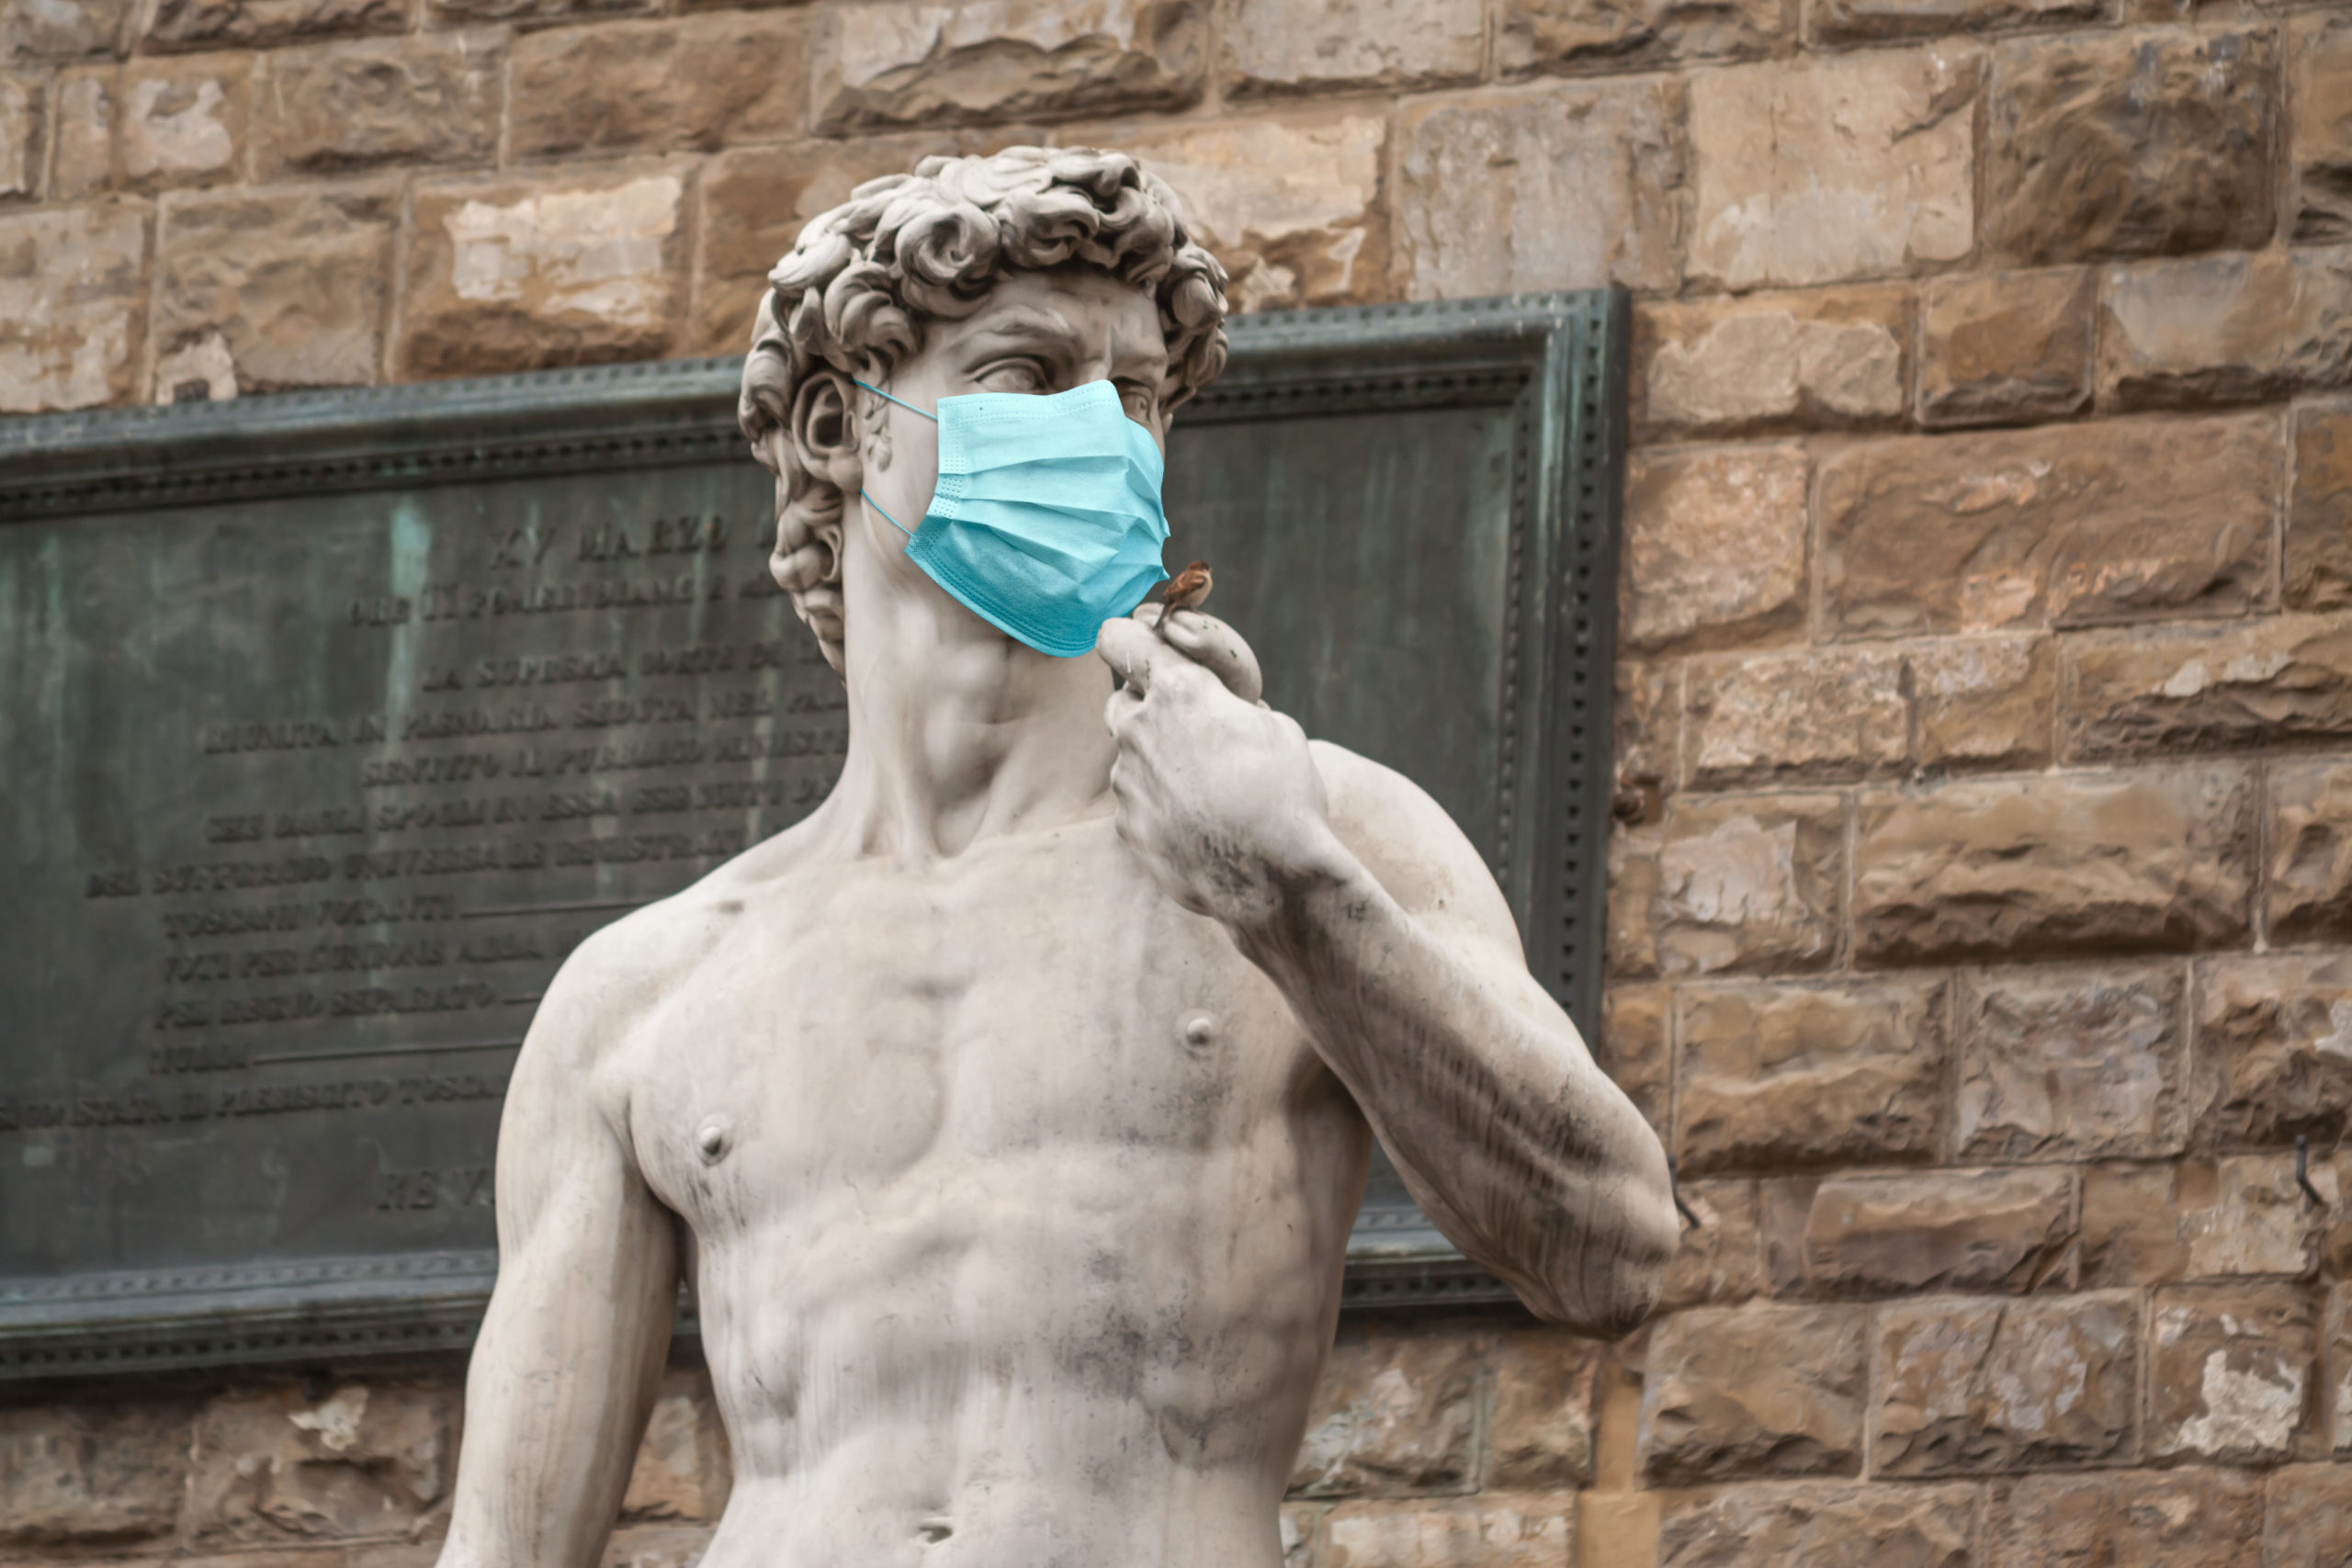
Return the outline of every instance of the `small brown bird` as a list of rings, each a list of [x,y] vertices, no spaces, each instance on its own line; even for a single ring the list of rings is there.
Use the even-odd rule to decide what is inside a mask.
[[[1164,628],[1168,615],[1171,611],[1197,609],[1207,598],[1214,584],[1208,562],[1195,559],[1166,583],[1161,603],[1161,613],[1155,624],[1155,630]]]

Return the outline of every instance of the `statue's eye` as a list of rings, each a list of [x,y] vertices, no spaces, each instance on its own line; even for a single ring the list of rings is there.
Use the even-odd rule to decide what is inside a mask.
[[[1117,386],[1123,406],[1129,418],[1148,426],[1152,423],[1157,411],[1157,396],[1151,389],[1136,382],[1122,381]]]
[[[1033,360],[1012,359],[995,362],[983,369],[978,379],[983,389],[992,392],[1032,394],[1046,390],[1046,379],[1042,367]]]

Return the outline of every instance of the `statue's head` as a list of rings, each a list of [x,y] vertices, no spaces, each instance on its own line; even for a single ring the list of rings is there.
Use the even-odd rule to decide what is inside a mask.
[[[863,486],[879,491],[893,463],[891,405],[854,384],[888,387],[924,409],[938,396],[976,390],[1049,391],[1057,352],[1088,361],[1079,378],[1114,380],[1131,415],[1163,440],[1170,413],[1220,372],[1226,359],[1224,270],[1193,238],[1172,191],[1125,154],[1093,150],[1015,147],[987,157],[924,157],[912,172],[861,185],[847,202],[810,220],[770,276],[742,378],[739,420],[761,461],[776,474],[778,525],[772,570],[837,671],[842,667],[843,604],[841,590],[845,502]],[[888,487],[914,522],[930,500],[927,479]],[[900,461],[901,478],[911,481],[920,462]]]

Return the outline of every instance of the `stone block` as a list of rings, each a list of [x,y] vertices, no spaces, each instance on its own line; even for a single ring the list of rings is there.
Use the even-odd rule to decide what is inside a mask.
[[[684,169],[655,166],[576,174],[537,182],[423,186],[415,192],[401,356],[408,376],[465,375],[658,356],[667,352],[682,323],[690,243],[685,213],[689,175]]]
[[[1619,822],[1609,834],[1605,946],[1607,974],[1611,981],[1654,976],[1659,972],[1658,923],[1665,916],[1660,883],[1664,830],[1661,825],[1631,826]]]
[[[2292,233],[2296,242],[2340,243],[2352,240],[2352,17],[2325,11],[2294,20],[2287,38],[2288,101],[2291,108],[2287,141],[2295,180]]]
[[[1925,767],[1947,771],[2033,771],[2046,766],[2052,754],[2058,660],[2052,638],[2011,636],[1957,638],[1913,646],[1905,652],[1916,734],[1917,761]]]
[[[1595,1052],[1596,1059],[1617,1085],[1625,1090],[1647,1121],[1663,1135],[1669,1124],[1673,1077],[1669,1034],[1670,990],[1663,985],[1621,985],[1609,987],[1604,994],[1601,1032]]]
[[[116,110],[116,72],[111,68],[84,69],[61,73],[52,99],[46,132],[53,146],[48,190],[51,201],[79,201],[99,193],[115,182],[114,125]]]
[[[1657,964],[1668,975],[1804,970],[1824,967],[1836,957],[1841,923],[1845,862],[1843,802],[1835,795],[1793,793],[1693,802],[1680,797],[1670,807],[1658,851],[1651,919]]]
[[[2267,31],[2182,31],[2014,40],[1996,50],[1988,112],[1984,241],[1995,256],[2023,265],[2260,247],[2273,232],[2277,180],[2269,164],[2277,116],[2277,49]]]
[[[716,1521],[723,1510],[732,1483],[727,1440],[717,1412],[707,1372],[698,1368],[673,1367],[666,1371],[627,1485],[620,1516],[625,1524],[662,1521]]]
[[[2210,961],[2199,968],[2195,994],[2197,1013],[2196,1133],[2200,1145],[2223,1148],[2288,1144],[2299,1132],[2332,1145],[2352,1109],[2352,956],[2324,953],[2234,957]]]
[[[1656,820],[1663,807],[1663,796],[1678,785],[1680,777],[1681,671],[1672,664],[1620,658],[1614,667],[1612,718],[1616,786],[1621,795],[1631,789],[1639,796],[1630,807],[1620,803],[1613,808],[1617,820],[1635,825]]]
[[[40,79],[0,73],[0,199],[34,197],[40,193],[47,135],[45,114],[46,85]]]
[[[2288,607],[2315,611],[2352,608],[2352,406],[2319,405],[2299,409],[2294,415],[2293,478],[2283,546],[2284,598]]]
[[[189,1536],[200,1545],[297,1543],[414,1536],[445,1504],[453,1476],[459,1393],[455,1388],[348,1382],[314,1401],[291,1385],[248,1384],[210,1401],[197,1423],[188,1495]]]
[[[727,12],[652,22],[618,22],[526,33],[514,42],[508,123],[510,157],[716,148],[725,141],[772,140],[796,134],[807,121],[808,52],[801,17]]]
[[[1981,60],[1973,51],[1939,46],[1909,52],[1865,54],[1799,64],[1776,62],[1702,73],[1691,83],[1690,117],[1695,203],[1688,270],[1692,282],[1719,290],[1804,285],[1888,275],[1961,259],[1970,254],[1973,235],[1973,119]]]
[[[1342,1328],[1323,1372],[1288,1488],[1295,1497],[1323,1498],[1405,1492],[1441,1492],[1464,1489],[1474,1482],[1481,1368],[1478,1348],[1464,1336],[1399,1333],[1351,1324]]]
[[[2222,1156],[2211,1165],[2194,1164],[2182,1167],[2178,1189],[2178,1225],[2187,1253],[2186,1275],[2194,1278],[2256,1276],[2311,1277],[2317,1269],[2328,1214],[2335,1197],[2337,1172],[2325,1161],[2312,1162],[2307,1176],[2328,1206],[2313,1205],[2295,1180],[2291,1155]]]
[[[655,9],[655,0],[424,0],[425,13],[435,26],[460,27],[504,23],[521,26],[643,14]],[[691,2],[677,7],[683,11],[696,8]]]
[[[1933,1156],[1939,1144],[1946,1098],[1948,984],[1936,977],[1905,977],[1815,985],[1755,982],[1680,988],[1678,998],[1680,1068],[1675,1146],[1681,1168],[1694,1173],[1724,1168],[1917,1160]]]
[[[126,66],[118,84],[119,177],[142,190],[219,183],[235,178],[247,137],[253,95],[251,60],[239,55],[211,55],[182,59],[141,60]]]
[[[1599,1345],[1554,1329],[1518,1329],[1502,1332],[1488,1358],[1492,1382],[1492,1406],[1487,1431],[1487,1456],[1481,1489],[1487,1491],[1556,1491],[1590,1483],[1593,1476],[1595,1379],[1604,1351]]]
[[[2352,380],[2352,249],[2339,249],[2196,257],[2110,267],[2104,276],[2098,374],[2100,395],[2115,407],[2127,409],[2184,407],[2211,402],[2278,400],[2304,391],[2339,388]]]
[[[1905,657],[1895,649],[1811,649],[1742,654],[1691,661],[1686,671],[1688,783],[1697,788],[1718,788],[1759,784],[1844,782],[1902,770],[1909,756],[1910,709]]]
[[[1818,489],[1825,621],[1833,637],[1858,637],[2091,626],[2159,618],[2235,615],[2270,604],[2271,540],[2280,506],[2285,452],[2278,420],[2267,414],[2196,421],[2115,421],[2060,428],[1888,439],[1857,446],[1825,461]]]
[[[657,1524],[622,1527],[613,1533],[601,1561],[603,1568],[698,1568],[715,1531],[710,1525]],[[414,1564],[387,1564],[385,1568],[429,1568],[430,1560]],[[372,1564],[353,1561],[348,1568],[373,1568]]]
[[[1324,1519],[1325,1568],[1568,1568],[1575,1557],[1575,1495],[1485,1494],[1473,1497],[1355,1502],[1340,1505]]]
[[[72,60],[121,53],[126,23],[135,7],[131,0],[5,0],[0,5],[0,51],[10,60]]]
[[[105,203],[0,217],[0,412],[17,413],[78,409],[129,400],[132,396],[145,309],[149,217],[142,205]]]
[[[2069,1170],[2024,1168],[1877,1176],[1835,1176],[1819,1184],[1805,1222],[1803,1239],[1804,1273],[1815,1290],[1827,1296],[1881,1296],[1941,1292],[2021,1294],[2073,1287],[2077,1264],[2078,1205],[2075,1175]]]
[[[2024,422],[2069,416],[2090,406],[2098,275],[2087,269],[2072,268],[1932,278],[1922,288],[1919,417],[1924,425],[1952,426]]]
[[[1960,1012],[1960,1076],[1955,1147],[1962,1159],[2001,1163],[2085,1158],[2150,1158],[2180,1153],[2187,1140],[2182,971],[2108,964],[2089,972],[2005,971],[1984,976],[1967,986]]]
[[[1487,22],[1481,0],[1339,0],[1308,7],[1282,0],[1236,0],[1224,24],[1221,70],[1228,96],[1235,98],[1319,89],[1377,89],[1390,92],[1475,81],[1483,68]]]
[[[270,55],[259,113],[258,157],[264,170],[277,175],[330,174],[391,162],[487,163],[498,152],[501,85],[506,67],[505,40],[494,32],[458,32],[286,50]]]
[[[1851,1307],[1751,1305],[1726,1309],[1702,1309],[1675,1314],[1653,1328],[1642,1398],[1639,1439],[1644,1477],[1653,1485],[1679,1485],[1734,1479],[1857,1473],[1862,1454],[1866,1367],[1864,1315]]]
[[[1805,1236],[1814,1204],[1825,1178],[1821,1174],[1803,1173],[1763,1179],[1758,1181],[1758,1227],[1761,1268],[1766,1292],[1779,1298],[1802,1298],[1813,1292],[1805,1260]]]
[[[2114,19],[2115,0],[1815,0],[1808,7],[1806,28],[1807,41],[1816,44],[1870,44],[1959,32],[2105,22]]]
[[[410,26],[413,0],[158,0],[145,12],[141,52],[251,47],[270,47],[313,39],[401,32]]]
[[[1902,1303],[1886,1307],[1877,1317],[1871,1472],[1877,1477],[1934,1477],[2101,1463],[2131,1457],[2136,1435],[2138,1296],[2131,1292],[2041,1301]]]
[[[859,3],[833,11],[816,70],[814,94],[820,130],[831,135],[853,130],[974,123],[1033,116],[1182,107],[1199,98],[1206,73],[1207,7],[1194,0],[1087,0],[1072,6],[1042,0],[978,0],[959,6]]]
[[[2352,1470],[2337,1465],[2290,1466],[2275,1472],[2270,1479],[2260,1562],[2267,1568],[2336,1568],[2352,1560]]]
[[[165,355],[216,333],[225,342],[240,390],[368,384],[378,379],[397,202],[390,191],[335,191],[227,196],[187,202],[167,210],[160,250],[154,321],[158,350]]]
[[[2194,752],[2233,752],[2290,742],[2341,739],[2352,734],[2352,617],[2281,615],[2224,626],[2084,638],[2070,644],[2061,682],[2062,754],[2073,761],[2173,758]]]
[[[1668,80],[1570,85],[1426,102],[1406,108],[1399,119],[1394,240],[1402,294],[1419,299],[1591,288],[1614,280],[1636,290],[1670,291],[1678,282],[1679,195],[1684,179],[1681,88]]]
[[[1883,286],[1683,302],[1645,302],[1635,310],[1635,424],[1649,437],[1677,434],[1735,434],[1778,428],[1861,426],[1900,420],[1906,409],[1906,348],[1911,333],[1909,293],[1902,288]]]
[[[2188,1269],[2188,1249],[2181,1233],[2177,1166],[2117,1165],[2091,1166],[2083,1171],[2082,1265],[2079,1281],[2086,1290],[2168,1281],[2181,1278]]]
[[[1671,1312],[1692,1306],[1735,1304],[1764,1292],[1760,1195],[1754,1180],[1681,1180],[1678,1190],[1700,1223],[1684,1228],[1680,1247],[1670,1263],[1660,1300],[1660,1311]]]
[[[1870,963],[1907,964],[2209,948],[2242,941],[2247,928],[2255,869],[2254,790],[2245,769],[2213,765],[2165,771],[1954,782],[1924,790],[1868,792],[1857,807],[1854,938],[1857,958]]]
[[[1957,1485],[1907,1486],[1815,1482],[1725,1486],[1678,1498],[1668,1505],[1659,1531],[1657,1568],[1974,1568],[1977,1504],[1974,1488]]]
[[[1386,126],[1377,116],[1351,115],[1306,122],[1256,121],[1180,128],[1121,137],[1117,142],[1178,191],[1196,235],[1227,267],[1229,299],[1240,310],[1348,304],[1385,297],[1388,268],[1386,228],[1379,200]]]
[[[1774,0],[1505,0],[1497,20],[1496,51],[1498,71],[1511,78],[1534,73],[1647,69],[1671,62],[1756,57],[1769,52],[1785,30],[1783,7]]]
[[[17,1404],[0,1409],[0,1548],[119,1546],[168,1534],[175,1529],[186,1487],[187,1459],[195,1410],[181,1401],[143,1398],[122,1401],[81,1400],[71,1404]]]
[[[2310,1290],[2297,1284],[2269,1283],[2211,1287],[2170,1286],[2156,1292],[2150,1315],[2149,1452],[2154,1458],[2234,1464],[2271,1464],[2291,1458],[2316,1458],[2322,1442],[2317,1399],[2317,1314]]]
[[[2339,761],[2281,761],[2268,770],[2268,818],[2265,838],[2268,859],[2265,893],[2266,930],[2272,942],[2352,942],[2352,767]]]
[[[1802,626],[1805,609],[1807,460],[1800,446],[1778,446],[1635,453],[1628,468],[1620,637],[1624,647],[1640,651],[1674,651],[1783,639]]]
[[[1995,1487],[1988,1503],[1986,1568],[2258,1568],[2264,1498],[2260,1478],[2230,1471],[2190,1470],[2032,1476]]]

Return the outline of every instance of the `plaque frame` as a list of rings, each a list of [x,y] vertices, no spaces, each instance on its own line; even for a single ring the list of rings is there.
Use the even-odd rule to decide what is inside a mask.
[[[1513,637],[1518,690],[1506,706],[1507,849],[1496,869],[1522,919],[1532,969],[1589,1034],[1598,1035],[1609,811],[1616,571],[1625,455],[1630,307],[1623,288],[1264,314],[1234,320],[1229,369],[1178,421],[1507,401],[1517,407],[1510,592],[1523,621]],[[280,395],[221,402],[43,416],[0,422],[0,523],[308,492],[701,463],[741,451],[734,413],[741,361],[728,358],[619,365],[455,382]],[[132,1270],[0,1280],[0,1381],[457,1350],[470,1345],[496,1272],[493,1252],[432,1251],[300,1261]],[[1510,1301],[1510,1291],[1459,1255],[1413,1205],[1370,1194],[1350,1241],[1345,1307],[1392,1311]],[[679,1332],[695,1334],[691,1299],[683,1300]]]

